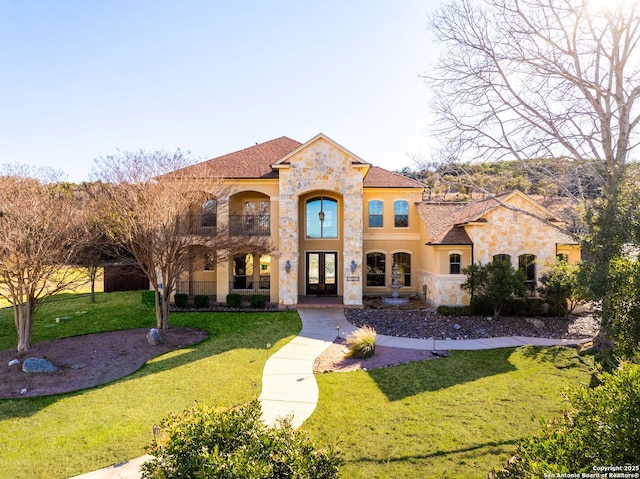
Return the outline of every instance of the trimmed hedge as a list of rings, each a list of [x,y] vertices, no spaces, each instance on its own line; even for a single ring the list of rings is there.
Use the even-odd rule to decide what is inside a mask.
[[[188,295],[183,293],[176,293],[174,296],[174,303],[176,307],[181,308],[186,308],[188,305]]]
[[[237,308],[241,306],[242,295],[234,293],[229,293],[231,294],[227,294],[226,299],[227,306]]]
[[[145,290],[141,292],[141,300],[144,305],[155,307],[155,291],[151,290]]]
[[[194,307],[200,309],[209,307],[209,297],[206,295],[197,295],[195,296],[194,297]]]
[[[264,308],[266,304],[266,297],[263,295],[251,295],[250,298],[250,303],[252,308]]]

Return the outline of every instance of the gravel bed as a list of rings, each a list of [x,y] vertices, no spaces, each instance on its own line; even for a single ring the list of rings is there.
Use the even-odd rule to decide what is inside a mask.
[[[433,311],[421,309],[411,310],[391,309],[344,309],[348,322],[358,327],[367,325],[375,329],[377,333],[391,336],[441,340],[476,339],[491,337],[520,336],[562,339],[591,339],[598,333],[599,327],[597,321],[590,315],[572,316],[568,319],[556,317],[527,318],[515,317],[504,317],[497,320],[487,317],[467,316],[445,317]]]

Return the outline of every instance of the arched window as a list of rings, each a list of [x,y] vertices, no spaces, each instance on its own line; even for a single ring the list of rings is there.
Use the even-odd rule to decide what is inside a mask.
[[[338,238],[338,203],[335,199],[323,197],[319,197],[308,200],[306,204],[306,238]]]
[[[398,200],[394,202],[394,227],[408,227],[408,222],[409,206],[407,201],[403,200]]]
[[[511,263],[511,256],[507,254],[498,254],[493,256],[493,262],[497,262],[499,261]]]
[[[366,260],[367,271],[366,276],[366,286],[385,286],[386,260],[385,254],[380,252],[367,253]]]
[[[248,289],[253,288],[253,253],[243,253],[234,255],[233,260],[233,289]]]
[[[407,287],[411,285],[411,254],[403,252],[393,253],[393,262],[398,268],[400,275],[398,279],[399,284],[403,286]]]
[[[461,255],[457,253],[453,253],[449,255],[449,264],[450,274],[461,274]]]
[[[217,226],[217,201],[214,199],[212,199],[207,201],[201,205],[201,227],[213,228]]]
[[[203,269],[206,271],[215,271],[216,265],[216,252],[214,251],[206,251],[203,257]]]
[[[369,227],[377,227],[375,228],[383,227],[383,211],[384,205],[382,201],[378,200],[374,200],[369,202]]]
[[[531,254],[522,254],[518,258],[519,269],[524,272],[525,278],[525,285],[527,289],[529,296],[535,296],[536,288],[537,284],[536,271],[536,256]]]

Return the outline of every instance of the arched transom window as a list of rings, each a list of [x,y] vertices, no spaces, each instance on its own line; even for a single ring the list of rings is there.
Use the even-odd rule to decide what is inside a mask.
[[[338,238],[338,203],[335,199],[324,197],[317,197],[307,201],[306,206],[306,237],[315,239],[318,238]]]

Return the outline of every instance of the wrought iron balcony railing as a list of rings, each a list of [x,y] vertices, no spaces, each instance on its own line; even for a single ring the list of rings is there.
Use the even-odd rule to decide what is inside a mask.
[[[230,234],[236,236],[270,236],[270,215],[229,215],[229,224]]]

